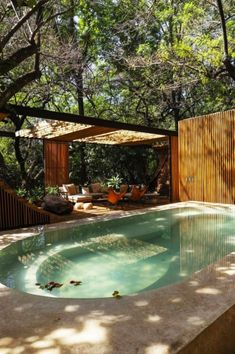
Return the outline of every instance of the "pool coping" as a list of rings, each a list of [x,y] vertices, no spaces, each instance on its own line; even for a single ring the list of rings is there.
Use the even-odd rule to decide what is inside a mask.
[[[0,294],[1,300],[0,309],[1,317],[6,321],[0,321],[0,352],[5,354],[17,352],[21,353],[69,353],[73,354],[80,353],[88,354],[135,353],[151,354],[160,353],[176,353],[184,347],[235,303],[235,252],[208,266],[185,281],[162,288],[124,297],[118,300],[112,298],[100,299],[75,299],[51,298],[23,293],[0,284]],[[112,214],[48,225],[45,230],[61,229],[87,223],[113,219],[133,215],[140,215],[149,211],[162,210],[184,206],[226,207],[235,212],[235,205],[193,202],[184,202],[132,211],[118,211]],[[0,232],[0,250],[19,238],[25,238],[38,233],[38,227]]]

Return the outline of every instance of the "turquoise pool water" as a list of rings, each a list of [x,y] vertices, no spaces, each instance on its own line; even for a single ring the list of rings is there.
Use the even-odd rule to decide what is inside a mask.
[[[11,244],[0,252],[0,281],[7,286],[25,292],[38,295],[71,298],[89,298],[112,297],[113,292],[117,291],[122,295],[132,294],[164,286],[178,282],[235,250],[235,222],[234,213],[225,208],[207,207],[186,207],[145,213],[108,221],[102,221],[78,226],[64,230],[45,232],[39,228],[39,234]],[[64,284],[60,287],[50,286],[55,283]]]

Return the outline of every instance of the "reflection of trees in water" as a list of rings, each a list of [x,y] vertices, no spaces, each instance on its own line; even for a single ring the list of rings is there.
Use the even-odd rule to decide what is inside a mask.
[[[129,239],[115,235],[107,235],[89,239],[74,247],[68,248],[50,256],[42,263],[40,265],[38,269],[37,275],[41,277],[42,276],[49,280],[51,276],[55,276],[55,274],[61,274],[63,272],[70,271],[76,264],[76,260],[81,256],[81,262],[83,257],[90,257],[93,255],[109,261],[110,262],[114,262],[118,265],[129,264],[133,264],[155,256],[166,251],[166,248],[154,244],[148,243],[135,239]],[[92,259],[90,265],[92,268]],[[74,258],[75,262],[72,262]]]
[[[205,266],[213,263],[235,250],[235,240],[234,242],[235,234],[235,221],[231,216],[220,214],[202,214],[198,215],[192,215],[179,220],[179,226],[180,238],[181,272],[188,274],[190,274],[205,267]]]
[[[37,273],[37,279],[38,277],[42,277],[46,279],[47,281],[51,280],[55,280],[56,279],[51,279],[51,277],[56,275],[57,274],[61,275],[63,271],[64,272],[69,271],[74,265],[74,263],[70,260],[66,258],[62,255],[58,253],[50,256],[43,262],[42,262],[38,268]]]
[[[46,240],[44,232],[38,235],[28,238],[22,240],[22,252],[26,253],[30,251],[40,250],[46,246]]]
[[[8,272],[4,283],[7,287],[11,288],[15,288],[16,284],[15,278],[13,274],[10,271],[9,274]]]

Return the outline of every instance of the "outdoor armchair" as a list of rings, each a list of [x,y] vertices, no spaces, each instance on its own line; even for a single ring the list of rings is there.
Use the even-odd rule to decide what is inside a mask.
[[[141,199],[144,195],[146,192],[148,188],[147,186],[146,186],[142,188],[141,188],[137,186],[133,185],[129,198],[129,199],[133,201],[137,201]]]
[[[110,203],[114,205],[118,203],[119,200],[123,199],[123,198],[125,195],[127,191],[128,185],[127,187],[124,191],[120,192],[119,193],[115,191],[111,186],[109,189],[107,199]]]

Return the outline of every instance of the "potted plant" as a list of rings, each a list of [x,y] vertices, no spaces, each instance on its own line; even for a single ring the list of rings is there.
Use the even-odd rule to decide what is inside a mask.
[[[117,175],[110,177],[112,178],[107,179],[106,183],[108,187],[111,187],[116,190],[119,190],[120,186],[122,182],[122,178],[119,175],[118,173]]]

